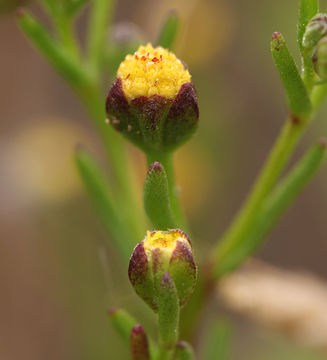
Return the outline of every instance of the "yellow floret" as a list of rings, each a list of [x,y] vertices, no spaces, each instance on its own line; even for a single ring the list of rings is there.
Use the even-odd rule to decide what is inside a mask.
[[[165,250],[169,252],[172,252],[176,247],[176,242],[179,241],[185,242],[188,244],[187,240],[180,231],[176,230],[174,231],[165,232],[163,231],[156,231],[152,232],[148,231],[146,237],[144,241],[144,247],[145,251],[150,251],[156,248],[160,248]]]
[[[181,87],[185,83],[190,82],[191,76],[180,60],[171,52],[161,47],[153,48],[151,44],[144,46],[140,46],[134,55],[127,55],[124,61],[121,63],[116,76],[122,79],[122,85],[125,94],[129,101],[140,96],[150,96],[155,94],[172,99],[176,97]]]

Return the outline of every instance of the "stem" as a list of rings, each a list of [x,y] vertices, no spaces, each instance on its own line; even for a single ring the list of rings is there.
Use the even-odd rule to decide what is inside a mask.
[[[98,77],[100,72],[100,67],[102,63],[104,55],[104,51],[108,43],[107,28],[111,18],[115,1],[113,0],[93,0],[93,4],[90,21],[88,33],[87,46],[88,56],[92,70],[94,71]]]
[[[289,118],[283,128],[267,160],[265,165],[244,205],[227,231],[226,231],[221,240],[214,250],[211,260],[213,264],[214,277],[217,278],[227,271],[224,267],[224,261],[228,262],[228,256],[243,239],[243,234],[247,233],[248,229],[252,227],[255,221],[259,209],[262,202],[268,193],[276,183],[286,165],[305,129],[308,122],[303,119],[291,119]]]
[[[167,360],[172,359],[177,341],[178,341],[179,327],[180,305],[177,290],[175,284],[169,273],[167,271],[160,280],[158,296],[158,320],[159,342],[159,360]]]
[[[73,32],[72,25],[72,19],[67,15],[63,4],[57,1],[55,2],[47,0],[40,0],[41,4],[43,5],[45,10],[50,16],[56,30],[62,43],[64,48],[73,56],[77,58],[79,57],[79,48],[75,37]]]
[[[312,56],[310,53],[309,55],[305,54],[302,59],[302,66],[303,70],[302,71],[302,78],[305,85],[308,90],[309,94],[312,91],[316,77],[312,62]]]
[[[216,287],[216,283],[214,281],[211,276],[212,270],[207,262],[206,262],[199,266],[198,275],[198,280],[194,292],[191,297],[189,301],[181,311],[180,332],[180,337],[184,339],[188,340],[192,342],[198,330],[197,324],[199,323],[200,318],[211,298],[212,293]]]
[[[159,350],[158,356],[158,360],[171,360],[173,358],[174,352],[173,350],[164,348],[165,347],[160,347]]]
[[[147,158],[148,166],[150,166],[153,162],[158,161],[162,164],[166,172],[168,180],[168,186],[170,198],[171,207],[175,216],[176,221],[179,227],[186,231],[187,231],[187,227],[185,217],[180,201],[178,192],[176,188],[175,181],[174,169],[173,160],[173,153],[166,153],[152,154],[148,153]]]
[[[80,50],[78,44],[74,35],[74,32],[72,26],[72,21],[64,14],[59,14],[59,16],[55,18],[54,19],[55,25],[59,35],[61,41],[65,49],[74,57],[78,59],[80,54]]]
[[[136,192],[133,191],[135,182],[129,168],[123,140],[113,129],[105,123],[105,97],[97,79],[93,77],[84,64],[79,61],[64,49],[61,44],[56,43],[45,27],[29,13],[24,12],[19,15],[17,19],[24,33],[34,44],[48,60],[57,71],[61,74],[81,100],[91,117],[104,145],[105,151],[111,165],[116,178],[116,188],[114,192],[120,204],[127,204],[129,205],[121,210],[131,228],[134,233],[135,242],[143,236],[144,230],[144,221],[134,214],[140,214],[140,208],[136,198]]]
[[[322,101],[326,98],[327,92],[327,84],[322,84],[314,87],[314,88],[311,95],[311,100],[314,112],[317,111],[318,107],[321,105]]]
[[[102,93],[94,87],[92,87],[85,91],[80,92],[80,96],[88,111],[94,120],[94,123],[101,137],[111,166],[116,179],[116,199],[118,199],[119,205],[129,204],[126,206],[120,206],[119,210],[125,214],[125,220],[130,228],[136,243],[144,234],[144,225],[142,220],[135,214],[140,214],[140,207],[137,202],[136,195],[134,188],[135,181],[133,181],[134,178],[128,165],[126,150],[121,136],[115,132],[113,128],[105,123],[104,99]]]
[[[76,150],[75,161],[81,177],[100,218],[104,227],[109,234],[109,236],[114,243],[125,265],[127,266],[129,262],[130,254],[133,248],[134,244],[130,233],[122,220],[121,214],[114,205],[112,192],[107,180],[100,166],[90,153],[81,147]]]

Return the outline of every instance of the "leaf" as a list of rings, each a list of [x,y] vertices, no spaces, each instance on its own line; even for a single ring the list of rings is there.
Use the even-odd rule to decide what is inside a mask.
[[[175,360],[195,360],[195,356],[194,351],[191,345],[188,343],[184,341],[180,341],[176,346],[175,355]]]
[[[81,12],[82,8],[91,0],[71,0],[70,2],[69,0],[66,6],[66,12],[69,17],[73,17],[77,15],[80,10]]]
[[[204,351],[204,360],[210,360],[214,359],[217,360],[228,360],[230,357],[229,347],[230,343],[230,334],[231,330],[227,322],[220,322],[217,324],[211,325],[208,330],[206,334],[205,344]]]
[[[273,34],[271,44],[271,51],[275,65],[278,71],[285,90],[287,103],[292,116],[298,117],[302,119],[306,119],[310,116],[312,108],[309,96],[306,87],[303,82],[296,66],[293,58],[289,51],[284,38],[281,33],[277,32]]]
[[[177,292],[176,287],[173,280],[167,271],[163,276],[160,283],[158,300],[159,304],[158,315],[158,323],[160,344],[164,349],[168,350],[173,350],[178,339],[179,313],[179,301]]]
[[[164,47],[162,48],[172,49],[173,46],[176,39],[177,33],[179,29],[180,25],[180,19],[175,11],[172,11],[167,17],[162,27],[156,43],[158,47],[159,46]]]
[[[130,335],[130,347],[132,358],[132,360],[150,360],[150,356],[148,340],[146,333],[144,329],[141,325],[137,324],[132,329]]]
[[[166,172],[163,166],[160,162],[155,162],[150,165],[145,181],[144,186],[143,197],[144,207],[147,214],[155,229],[164,230],[177,227],[171,207],[169,193],[168,182]]]
[[[109,319],[110,319],[113,326],[122,339],[126,345],[129,344],[130,340],[130,335],[133,328],[137,323],[137,321],[129,314],[125,311],[121,309],[114,309],[114,308],[109,310],[108,315],[109,313]]]
[[[128,264],[130,255],[135,244],[133,239],[127,231],[126,226],[122,220],[113,203],[113,199],[108,182],[98,164],[91,154],[81,147],[76,150],[75,159],[79,172],[92,201],[103,224],[110,237],[114,242],[115,245],[126,265]]]
[[[257,219],[250,231],[246,234],[244,234],[244,238],[241,244],[230,253],[229,256],[225,257],[218,266],[219,268],[220,276],[234,269],[240,264],[258,248],[267,234],[277,222],[281,216],[292,203],[296,197],[319,169],[326,157],[326,141],[322,140],[311,148],[303,158],[299,161],[285,178],[267,197],[262,206]]]
[[[88,76],[86,71],[81,68],[80,64],[76,62],[74,58],[69,55],[55,40],[44,26],[44,25],[37,20],[30,14],[25,11],[20,11],[17,17],[17,21],[25,35],[30,39],[39,50],[49,61],[52,65],[73,87],[78,88],[84,87],[90,84],[91,80]]]

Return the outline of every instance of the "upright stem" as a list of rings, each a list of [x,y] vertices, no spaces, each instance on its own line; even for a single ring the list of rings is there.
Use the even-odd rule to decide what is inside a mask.
[[[86,91],[79,92],[81,98],[87,109],[94,120],[95,125],[102,139],[116,181],[117,196],[116,197],[121,204],[129,204],[122,209],[126,215],[124,220],[127,221],[136,242],[144,235],[144,227],[140,216],[136,216],[139,212],[139,205],[136,198],[136,192],[134,186],[133,176],[129,167],[127,158],[126,149],[124,145],[122,137],[116,133],[114,129],[105,123],[104,98],[101,92],[95,87],[91,87]]]
[[[148,165],[151,165],[153,162],[158,161],[164,166],[167,175],[171,206],[177,222],[178,226],[187,232],[187,227],[184,213],[182,209],[178,192],[176,188],[175,179],[173,160],[173,153],[162,153],[152,154],[148,153],[147,156]]]
[[[104,54],[104,50],[108,45],[109,40],[107,35],[108,25],[112,16],[115,0],[92,0],[92,7],[88,32],[87,47],[89,61],[92,69],[95,73],[97,77],[99,76]]]
[[[170,349],[166,349],[165,347],[161,346],[159,348],[158,359],[156,360],[171,360],[173,358],[174,352],[174,351]]]
[[[60,13],[58,17],[54,19],[56,27],[62,43],[65,48],[73,57],[78,58],[80,54],[80,50],[77,42],[75,38],[73,29],[72,24],[72,20],[61,14]]]

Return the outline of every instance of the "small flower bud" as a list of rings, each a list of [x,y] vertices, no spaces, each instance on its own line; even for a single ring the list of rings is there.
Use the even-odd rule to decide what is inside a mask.
[[[326,37],[322,39],[321,39],[318,44],[315,50],[312,60],[313,60],[314,68],[316,72],[322,80],[327,80],[327,39]]]
[[[182,231],[178,229],[174,229],[169,231],[148,231],[147,235],[144,240],[137,244],[134,250],[130,260],[128,275],[131,282],[136,292],[154,311],[158,311],[160,282],[165,272],[169,273],[175,284],[178,295],[180,306],[184,305],[187,301],[192,293],[196,282],[197,270],[193,255],[191,242],[188,236]]]
[[[327,15],[325,14],[318,14],[314,17],[313,17],[307,26],[303,37],[302,43],[303,47],[307,49],[311,49],[315,47],[322,38],[323,37],[327,35]]]
[[[153,48],[150,43],[139,48],[134,55],[127,55],[125,59],[120,65],[117,73],[117,77],[108,94],[106,105],[106,109],[111,125],[125,136],[137,146],[147,152],[157,153],[171,151],[187,140],[194,132],[197,126],[199,115],[197,94],[188,71],[180,60],[171,52],[161,47]]]
[[[130,344],[131,356],[133,360],[149,360],[150,358],[148,341],[147,336],[144,329],[141,325],[137,324],[132,329],[130,335]]]

